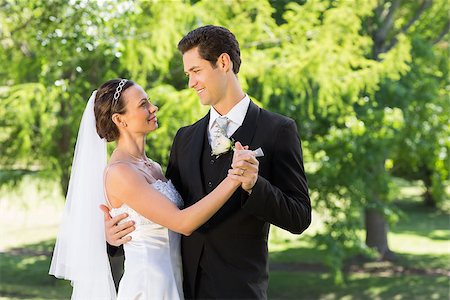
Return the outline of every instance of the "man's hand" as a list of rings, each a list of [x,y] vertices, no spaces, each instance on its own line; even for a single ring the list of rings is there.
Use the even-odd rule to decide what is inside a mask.
[[[108,207],[104,205],[100,205],[100,209],[104,212],[105,234],[106,240],[110,245],[118,247],[118,246],[122,245],[131,240],[131,236],[125,236],[134,230],[135,230],[134,223],[132,220],[123,224],[118,225],[118,221],[119,222],[128,216],[126,213],[117,216],[113,218],[110,216]]]
[[[233,179],[240,181],[243,189],[250,193],[258,178],[259,164],[258,160],[256,159],[254,151],[248,150],[248,146],[244,147],[238,141],[235,144],[235,153],[234,153],[232,165],[231,164],[232,169],[229,170],[229,176]]]

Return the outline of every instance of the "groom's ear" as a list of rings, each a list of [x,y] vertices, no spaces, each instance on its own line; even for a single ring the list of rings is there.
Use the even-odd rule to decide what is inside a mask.
[[[226,53],[222,53],[219,57],[217,61],[218,66],[227,72],[230,70],[232,70],[232,62],[229,55]]]

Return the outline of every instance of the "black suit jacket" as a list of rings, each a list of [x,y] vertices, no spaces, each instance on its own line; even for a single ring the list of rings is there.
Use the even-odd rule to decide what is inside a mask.
[[[237,141],[249,146],[253,151],[261,146],[265,156],[259,158],[259,176],[250,196],[240,188],[210,220],[191,235],[182,237],[182,252],[184,275],[185,298],[194,298],[198,265],[201,257],[207,262],[203,268],[207,272],[214,275],[213,293],[219,298],[233,299],[267,299],[268,275],[268,254],[267,243],[270,223],[294,233],[301,234],[311,223],[311,207],[303,164],[301,145],[295,123],[292,119],[264,110],[251,102],[243,123],[233,137]],[[209,113],[195,124],[181,128],[177,133],[173,143],[166,175],[172,181],[184,200],[185,206],[189,206],[205,196],[206,191],[202,177],[200,161],[209,120]],[[222,179],[226,177],[232,157],[230,153],[228,166],[216,169]]]

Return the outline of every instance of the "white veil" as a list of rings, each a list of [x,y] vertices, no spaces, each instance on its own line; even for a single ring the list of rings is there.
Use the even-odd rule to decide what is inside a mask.
[[[116,299],[116,293],[106,249],[107,245],[105,239],[103,214],[98,205],[105,203],[103,173],[107,163],[107,153],[106,140],[99,137],[97,133],[94,111],[94,103],[96,92],[94,90],[88,102],[82,118],[77,140],[64,212],[54,251],[49,274],[71,281],[73,288],[72,299]]]

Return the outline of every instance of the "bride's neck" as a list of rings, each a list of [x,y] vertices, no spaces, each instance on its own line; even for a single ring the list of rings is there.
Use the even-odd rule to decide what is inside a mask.
[[[129,136],[125,136],[118,139],[116,149],[122,152],[129,154],[134,157],[143,158],[145,155],[145,137],[135,138],[133,138]]]

